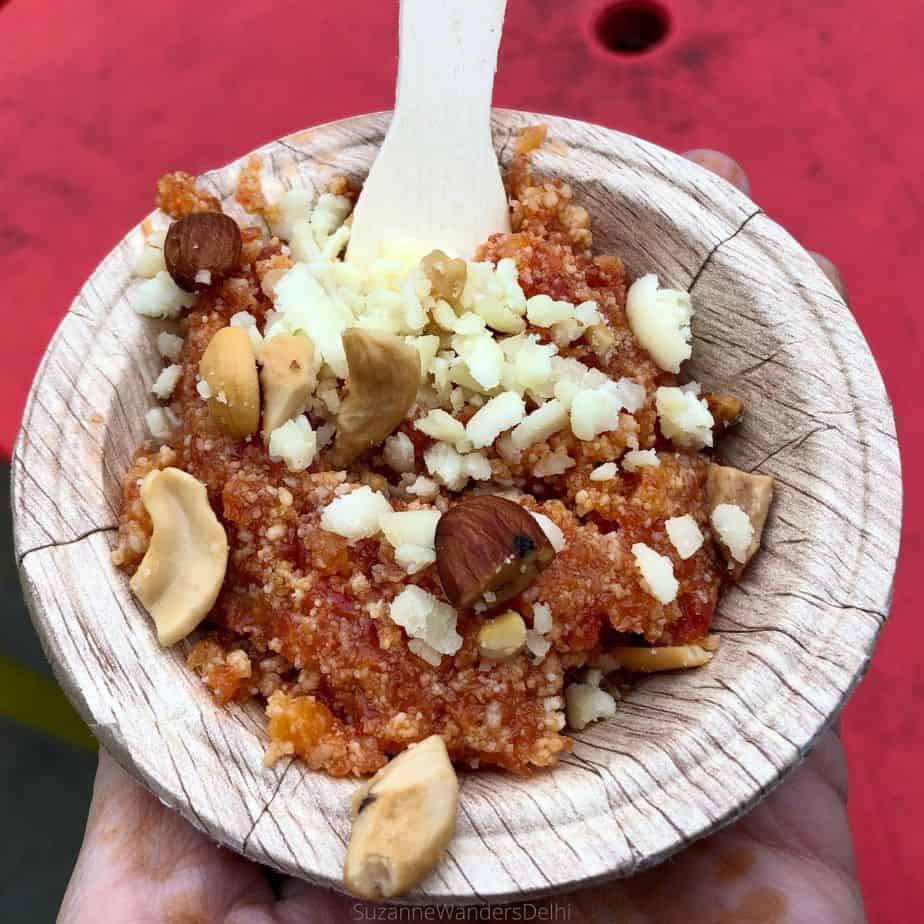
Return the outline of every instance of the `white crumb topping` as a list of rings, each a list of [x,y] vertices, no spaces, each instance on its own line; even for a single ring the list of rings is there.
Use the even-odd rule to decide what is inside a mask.
[[[617,476],[618,467],[615,462],[608,462],[602,464],[591,471],[589,478],[593,481],[607,481],[612,480]]]
[[[389,615],[393,622],[402,627],[410,638],[418,639],[440,654],[450,655],[456,653],[462,645],[463,640],[456,630],[457,616],[455,609],[416,585],[412,585],[405,588],[391,603]]]
[[[342,536],[351,541],[372,537],[380,532],[382,517],[392,512],[391,505],[382,493],[373,490],[367,486],[362,486],[347,494],[338,497],[322,509],[321,528]]]
[[[743,564],[747,559],[747,552],[754,539],[754,529],[750,519],[745,511],[736,504],[719,504],[711,513],[711,522],[722,541],[736,561]]]
[[[668,536],[681,558],[686,560],[696,553],[703,545],[704,537],[696,521],[690,514],[672,518],[665,521],[665,526]]]
[[[196,300],[196,294],[186,292],[177,286],[166,270],[160,270],[151,278],[140,283],[129,296],[132,307],[139,315],[152,318],[175,318],[186,308],[192,307]]]
[[[671,289],[659,289],[659,279],[654,273],[637,278],[627,293],[626,314],[633,334],[661,368],[675,373],[679,372],[681,364],[692,356],[692,337],[691,324],[693,313],[691,298],[687,292]]]
[[[660,460],[655,449],[649,449],[647,450],[632,450],[626,453],[622,459],[622,466],[625,471],[632,472],[637,472],[640,468],[649,467],[656,467],[660,466]]]
[[[162,331],[158,336],[157,342],[158,352],[166,359],[175,362],[179,359],[184,342],[183,338],[175,335],[167,331]]]
[[[697,397],[694,393],[675,387],[659,387],[656,392],[656,407],[662,433],[676,445],[683,448],[699,449],[713,446],[713,437],[712,428],[715,423],[706,401]]]
[[[678,582],[674,575],[672,562],[668,557],[660,554],[644,543],[634,543],[631,549],[642,577],[644,585],[649,593],[662,604],[668,604],[676,598],[679,587]]]
[[[302,415],[285,423],[271,432],[268,444],[269,458],[274,461],[284,461],[288,470],[292,472],[299,472],[308,468],[313,462],[318,449],[317,442],[317,435],[313,430],[307,417]]]
[[[152,385],[152,392],[159,400],[166,400],[170,398],[174,391],[182,373],[182,367],[177,364],[172,364],[164,368],[160,373]]]

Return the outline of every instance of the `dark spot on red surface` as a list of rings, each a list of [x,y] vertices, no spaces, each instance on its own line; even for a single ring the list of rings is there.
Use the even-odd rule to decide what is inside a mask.
[[[817,159],[813,159],[808,165],[806,171],[806,175],[810,178],[816,178],[821,175],[824,169],[823,162]]]
[[[649,51],[664,41],[670,30],[670,17],[665,7],[653,0],[623,0],[610,4],[601,9],[594,22],[594,34],[602,46],[609,51],[621,55],[636,55]]]
[[[27,248],[32,244],[32,236],[27,233],[24,229],[13,226],[0,227],[0,256],[12,255],[15,251]]]
[[[677,64],[681,67],[692,72],[701,72],[705,70],[714,54],[719,48],[719,40],[715,37],[702,36],[688,40],[677,48],[673,56]]]

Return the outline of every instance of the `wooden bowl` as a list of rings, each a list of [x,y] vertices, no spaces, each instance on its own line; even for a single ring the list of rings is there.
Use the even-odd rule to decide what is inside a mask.
[[[408,901],[493,901],[565,891],[646,868],[746,812],[801,761],[863,675],[888,608],[899,539],[901,492],[899,458],[891,407],[874,360],[849,310],[808,254],[741,192],[683,158],[633,137],[582,122],[499,110],[493,122],[501,162],[509,161],[517,129],[542,120],[569,152],[541,151],[538,170],[567,180],[593,217],[597,250],[623,255],[633,273],[656,271],[667,285],[692,289],[696,308],[693,377],[744,398],[748,415],[721,447],[730,464],[776,476],[776,497],[761,551],[741,585],[726,592],[714,625],[723,645],[707,668],[642,680],[619,706],[616,719],[588,727],[556,770],[524,778],[492,772],[462,773],[460,822],[446,858]],[[264,717],[256,707],[216,708],[199,679],[183,665],[187,648],[160,649],[150,621],[109,559],[117,522],[121,479],[143,434],[152,381],[161,367],[153,323],[136,316],[125,298],[144,236],[139,225],[109,254],[79,293],[48,348],[32,388],[12,463],[16,550],[32,617],[60,683],[106,749],[162,800],[223,845],[295,876],[339,889],[354,781],[336,780],[291,761],[264,768]],[[363,178],[383,137],[389,114],[372,114],[320,126],[260,148],[265,167],[284,183],[322,188],[336,172]],[[228,202],[240,161],[204,175],[204,186]]]

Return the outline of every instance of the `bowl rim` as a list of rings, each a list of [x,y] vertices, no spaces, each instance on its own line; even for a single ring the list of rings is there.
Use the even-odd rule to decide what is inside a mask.
[[[677,838],[662,850],[629,857],[624,863],[584,877],[560,876],[548,864],[522,888],[506,888],[494,893],[478,878],[478,888],[469,880],[472,867],[453,859],[462,876],[406,897],[407,902],[454,901],[504,901],[538,897],[596,884],[652,866],[699,838],[710,834],[746,813],[803,760],[864,675],[889,607],[901,525],[901,472],[892,410],[875,362],[847,307],[803,250],[744,195],[719,178],[655,145],[591,123],[516,110],[494,110],[495,129],[508,132],[498,151],[503,159],[517,128],[539,121],[549,123],[551,137],[582,138],[582,158],[628,159],[658,191],[666,182],[683,199],[698,199],[697,215],[704,212],[704,202],[722,213],[715,220],[729,231],[715,240],[692,279],[691,287],[708,284],[713,273],[721,283],[730,249],[785,256],[797,263],[802,282],[790,287],[814,305],[830,346],[836,343],[858,363],[853,379],[844,378],[856,388],[856,376],[868,377],[862,398],[872,400],[875,410],[862,432],[886,437],[872,448],[882,481],[891,477],[891,493],[869,478],[871,470],[863,469],[865,490],[878,492],[863,510],[888,512],[891,518],[870,535],[871,520],[857,525],[863,553],[876,562],[876,584],[868,588],[862,604],[846,604],[848,609],[870,613],[874,624],[861,631],[864,646],[848,680],[838,681],[839,699],[799,733],[788,759],[773,775],[764,774],[748,797],[736,799],[711,821],[690,826],[674,823]],[[138,740],[126,741],[124,726],[98,707],[98,694],[88,697],[72,672],[73,661],[63,656],[61,623],[68,606],[86,605],[88,592],[84,587],[76,601],[57,595],[49,570],[60,549],[94,545],[96,558],[109,547],[105,536],[112,526],[86,525],[88,514],[105,508],[84,504],[74,517],[66,502],[75,500],[69,488],[46,493],[33,468],[36,462],[50,465],[31,439],[30,424],[38,416],[43,420],[42,401],[48,402],[49,376],[56,371],[55,360],[73,333],[75,320],[84,316],[88,286],[97,304],[110,300],[110,311],[126,296],[127,280],[107,290],[103,285],[114,258],[124,275],[129,265],[126,240],[137,246],[140,224],[100,263],[56,331],[36,373],[13,454],[12,489],[16,556],[31,617],[59,683],[96,735],[118,761],[162,800],[204,831],[256,860],[342,891],[340,879],[311,869],[294,869],[252,837],[271,802],[267,802],[244,841],[228,839],[195,807],[196,798],[176,783],[164,784],[138,756]],[[328,122],[292,134],[256,149],[272,158],[288,151],[299,156],[321,136],[334,135],[360,150],[378,144],[390,113],[378,112]],[[249,153],[228,165],[202,175],[226,197],[229,172],[248,157]],[[281,791],[291,763],[274,780],[273,798]],[[629,189],[643,181],[628,176],[612,181]],[[37,514],[35,503],[55,508],[54,515]],[[62,481],[59,467],[40,476]],[[479,788],[465,780],[462,798]],[[843,602],[821,600],[820,607],[843,607]],[[854,422],[864,422],[854,400]],[[574,820],[588,834],[583,815]],[[502,831],[493,843],[507,842]],[[841,367],[845,357],[834,349]],[[238,716],[242,728],[248,717]],[[62,434],[59,449],[67,442]]]

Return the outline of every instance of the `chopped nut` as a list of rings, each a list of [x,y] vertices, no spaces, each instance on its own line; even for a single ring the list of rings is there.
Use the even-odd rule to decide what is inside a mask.
[[[395,335],[359,328],[350,328],[343,332],[342,340],[349,370],[347,382],[348,393],[339,410],[334,451],[335,464],[344,468],[370,448],[378,445],[397,428],[416,399],[420,375],[420,362],[417,350]]]
[[[313,346],[309,339],[301,335],[281,333],[265,342],[260,354],[262,365],[260,374],[263,402],[263,424],[262,433],[265,443],[273,431],[301,413],[316,383]]]
[[[455,308],[459,307],[467,276],[466,262],[460,258],[453,259],[440,250],[434,250],[421,259],[421,267],[431,284],[430,295],[435,299],[443,299]]]
[[[436,533],[437,568],[446,597],[457,607],[470,608],[488,593],[493,594],[492,605],[503,603],[526,589],[540,572],[550,565],[556,553],[541,527],[529,512],[514,502],[498,496],[482,495],[466,497],[440,518]]]
[[[605,362],[608,358],[610,353],[615,345],[615,336],[611,328],[605,323],[591,325],[585,332],[585,337],[597,357],[601,362]]]
[[[217,425],[231,436],[240,439],[245,438],[255,433],[259,425],[260,403],[260,392],[256,363],[250,339],[246,330],[239,327],[228,327],[218,330],[213,336],[200,360],[199,373],[208,386],[210,412]]]
[[[191,292],[219,282],[228,277],[239,265],[242,247],[242,239],[238,225],[232,218],[220,212],[195,212],[176,221],[169,227],[164,244],[164,257],[169,274],[181,289]]]
[[[151,471],[142,482],[141,499],[153,523],[153,531],[147,551],[130,582],[131,589],[148,611],[154,621],[161,645],[169,646],[184,638],[195,629],[213,606],[223,582],[227,565],[228,547],[226,534],[209,503],[205,486],[191,475],[175,468]]]
[[[351,892],[366,899],[388,898],[405,893],[419,883],[434,868],[455,830],[458,801],[458,781],[441,737],[433,735],[395,757],[355,793],[352,804],[353,827],[344,865],[344,883]]]
[[[516,611],[510,610],[488,621],[480,630],[478,634],[478,641],[479,649],[483,657],[493,660],[502,660],[512,657],[522,650],[526,642],[526,628],[523,619]]]
[[[650,673],[693,668],[702,666],[712,660],[714,649],[710,650],[699,644],[688,644],[679,646],[641,647],[618,647],[608,650],[601,665],[607,671],[620,669],[632,672]]]
[[[741,399],[731,394],[709,392],[703,395],[714,421],[713,432],[716,436],[738,423],[743,415],[744,405]]]
[[[711,464],[709,468],[707,486],[710,514],[720,505],[735,505],[747,514],[753,528],[753,536],[740,561],[734,558],[725,544],[719,539],[718,545],[728,562],[730,573],[735,580],[739,579],[747,564],[759,548],[762,535],[773,496],[774,482],[773,477],[743,472],[735,468]]]

